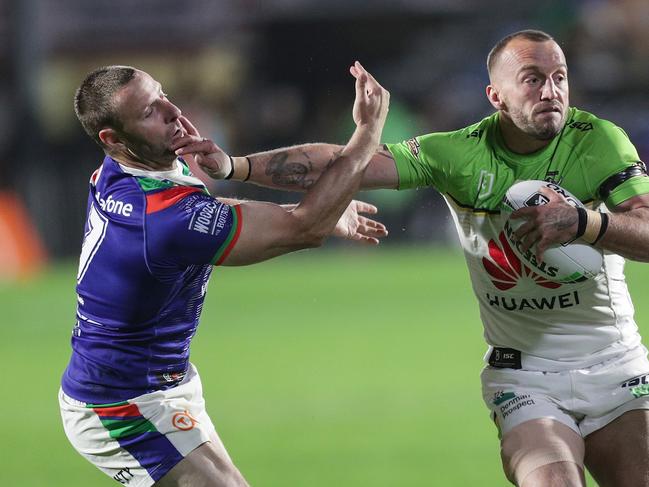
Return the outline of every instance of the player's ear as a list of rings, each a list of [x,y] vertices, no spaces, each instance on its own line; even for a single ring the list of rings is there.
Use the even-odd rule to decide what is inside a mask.
[[[498,91],[494,86],[490,84],[486,88],[486,94],[488,99],[492,106],[498,110],[506,110],[506,105],[502,100]]]
[[[99,131],[98,136],[102,143],[109,149],[113,149],[124,146],[123,145],[118,133],[112,128],[104,128]]]

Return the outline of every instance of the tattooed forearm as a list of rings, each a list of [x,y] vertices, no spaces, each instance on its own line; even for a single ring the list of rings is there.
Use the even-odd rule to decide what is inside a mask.
[[[325,167],[319,170],[310,159],[307,153],[302,152],[298,155],[290,155],[285,152],[280,152],[273,154],[266,167],[265,174],[271,177],[273,185],[287,187],[294,187],[301,190],[307,190],[312,186],[324,170],[330,167],[343,150],[336,150],[326,164]]]
[[[325,170],[329,168],[334,162],[342,153],[342,149],[340,149],[334,151],[332,156],[328,161],[325,167]]]
[[[314,166],[305,154],[306,161],[289,161],[289,154],[280,152],[272,156],[266,167],[266,175],[271,176],[273,184],[279,186],[296,186],[301,189],[308,189],[316,180],[308,177]]]

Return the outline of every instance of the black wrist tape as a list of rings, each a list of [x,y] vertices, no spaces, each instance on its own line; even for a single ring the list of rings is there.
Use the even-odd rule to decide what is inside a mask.
[[[596,244],[603,236],[605,233],[608,227],[609,223],[609,215],[606,213],[601,213],[601,225],[600,230],[595,240],[593,241],[592,245]]]
[[[578,215],[578,220],[577,231],[575,239],[577,239],[583,236],[585,232],[587,224],[588,218],[587,210],[585,208],[577,207]]]

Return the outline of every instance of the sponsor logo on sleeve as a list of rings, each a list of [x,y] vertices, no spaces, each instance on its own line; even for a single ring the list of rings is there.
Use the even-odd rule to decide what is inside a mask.
[[[420,145],[417,139],[416,138],[412,138],[408,140],[407,139],[406,143],[410,151],[415,158],[418,158],[420,151]]]
[[[209,202],[193,212],[189,225],[189,229],[203,234],[215,235],[225,227],[227,219],[229,208],[228,206],[219,204],[215,202]]]

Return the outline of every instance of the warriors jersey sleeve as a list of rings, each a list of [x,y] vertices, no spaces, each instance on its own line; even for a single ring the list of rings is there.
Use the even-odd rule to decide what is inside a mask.
[[[145,232],[145,243],[152,271],[156,275],[162,268],[206,264],[218,265],[223,262],[236,243],[241,227],[241,213],[239,207],[225,205],[199,189],[185,186],[177,186],[147,196]]]

